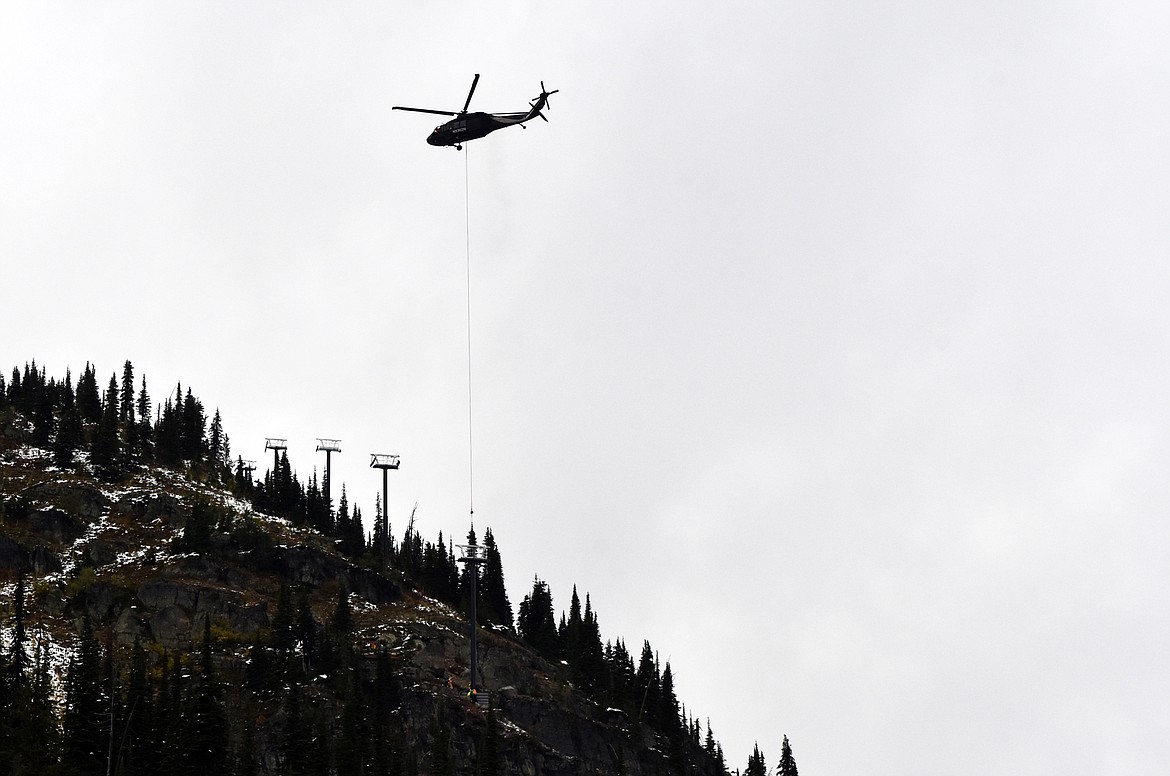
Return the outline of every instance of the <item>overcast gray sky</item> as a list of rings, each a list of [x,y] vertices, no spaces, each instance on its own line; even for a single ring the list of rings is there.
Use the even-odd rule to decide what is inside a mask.
[[[1169,310],[1170,272],[1170,7],[1157,2],[907,2],[59,3],[7,1],[0,5],[0,359],[8,368],[34,358],[56,376],[94,361],[102,386],[128,357],[159,402],[180,380],[224,417],[234,451],[265,464],[264,437],[288,437],[290,461],[303,478],[325,464],[315,437],[342,438],[334,473],[369,518],[381,482],[368,453],[400,453],[389,505],[397,533],[416,501],[423,535],[462,535],[469,526],[467,284],[470,251],[475,516],[499,541],[514,606],[540,574],[566,609],[572,585],[591,595],[605,638],[648,639],[672,665],[681,699],[712,726],[732,766],[742,768],[756,740],[773,766],[787,733],[804,774],[1161,774],[1170,760]],[[460,152],[424,144],[438,117],[390,111],[393,104],[458,110],[477,71],[474,110],[522,111],[544,81],[555,94],[547,123],[502,130]]]

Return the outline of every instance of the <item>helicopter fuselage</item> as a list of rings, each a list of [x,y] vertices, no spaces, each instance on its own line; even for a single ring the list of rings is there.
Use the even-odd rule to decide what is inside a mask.
[[[433,146],[449,146],[458,145],[464,142],[484,137],[491,132],[517,122],[500,121],[491,114],[480,112],[461,115],[436,127],[427,139],[427,143]]]

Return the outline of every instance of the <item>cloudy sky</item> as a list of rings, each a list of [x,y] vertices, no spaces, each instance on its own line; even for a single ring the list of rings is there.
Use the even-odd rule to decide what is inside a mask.
[[[325,464],[316,437],[341,438],[334,474],[369,517],[382,483],[368,453],[401,454],[391,485],[391,521],[399,532],[415,503],[424,536],[491,526],[502,551],[514,606],[539,574],[565,608],[573,585],[590,594],[606,638],[647,639],[672,666],[681,698],[716,731],[732,766],[742,768],[756,740],[773,766],[786,733],[805,774],[1156,774],[1170,761],[1170,341],[1170,108],[1170,9],[1157,2],[615,2],[58,3],[8,1],[0,5],[0,360],[6,369],[34,358],[56,376],[94,361],[102,385],[129,358],[159,401],[179,382],[223,414],[234,452],[266,464],[264,437],[287,437],[292,465],[304,478]],[[544,81],[555,94],[547,123],[503,130],[458,152],[424,143],[439,117],[390,111],[392,104],[458,110],[475,72],[482,74],[472,109],[522,111]],[[474,402],[468,424],[468,329]]]

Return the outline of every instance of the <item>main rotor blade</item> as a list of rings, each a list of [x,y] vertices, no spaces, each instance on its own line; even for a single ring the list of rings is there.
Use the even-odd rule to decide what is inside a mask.
[[[447,116],[453,116],[460,115],[454,112],[426,109],[422,109],[410,107],[397,106],[393,106],[392,110],[399,110],[424,113]]]
[[[462,113],[466,113],[481,74],[476,73],[474,76],[473,82],[469,91],[467,98],[463,107]]]

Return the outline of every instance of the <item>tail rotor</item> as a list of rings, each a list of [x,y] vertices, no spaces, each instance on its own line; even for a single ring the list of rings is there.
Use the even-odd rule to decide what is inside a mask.
[[[551,109],[551,104],[549,100],[550,96],[560,91],[560,90],[547,91],[543,81],[541,81],[541,93],[535,101],[530,103],[530,106],[536,109],[536,114],[546,122],[549,120],[541,112],[542,107]]]

